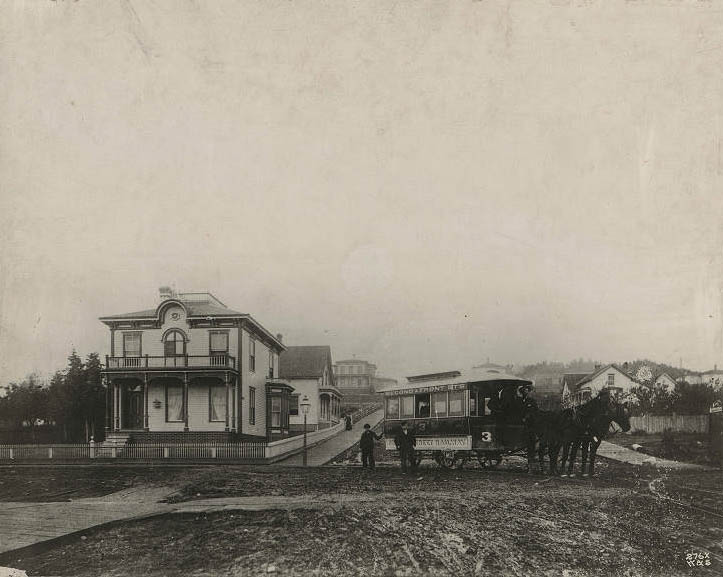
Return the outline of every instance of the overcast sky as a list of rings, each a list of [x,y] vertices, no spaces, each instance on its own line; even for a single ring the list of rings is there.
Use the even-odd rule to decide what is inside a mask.
[[[173,283],[181,291],[209,290],[233,309],[250,313],[289,345],[331,344],[334,358],[365,357],[390,376],[464,367],[487,360],[515,364],[580,357],[621,361],[643,357],[702,370],[723,363],[722,313],[723,277],[723,12],[715,1],[389,2],[110,0],[36,1],[2,3],[0,27],[0,383],[63,367],[69,351],[109,353],[108,331],[96,318],[156,306],[158,286]]]

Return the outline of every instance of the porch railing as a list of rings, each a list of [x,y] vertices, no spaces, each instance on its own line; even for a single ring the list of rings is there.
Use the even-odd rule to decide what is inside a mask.
[[[178,368],[227,368],[236,369],[236,357],[221,352],[221,354],[199,355],[159,356],[111,357],[106,355],[106,369],[121,369]]]

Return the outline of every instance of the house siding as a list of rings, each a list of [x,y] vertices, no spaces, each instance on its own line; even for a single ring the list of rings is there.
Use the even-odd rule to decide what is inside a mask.
[[[266,437],[266,394],[265,385],[268,372],[268,346],[256,338],[255,359],[255,371],[250,371],[249,360],[250,341],[252,334],[245,328],[241,330],[242,354],[242,411],[241,415],[243,424],[242,429],[242,434],[261,437]],[[250,424],[249,405],[250,396],[249,391],[251,387],[255,387],[256,391],[255,402],[255,424]]]
[[[621,388],[624,393],[630,392],[632,388],[640,386],[638,383],[628,376],[614,368],[612,368],[595,377],[592,381],[584,384],[581,388],[581,390],[591,390],[592,396],[596,396],[601,390],[607,386],[608,374],[613,373],[615,376],[614,387]]]
[[[318,430],[319,392],[319,383],[320,379],[316,378],[314,379],[287,379],[289,383],[294,389],[291,395],[299,395],[299,402],[306,394],[310,402],[309,411],[307,415],[307,429]],[[299,415],[290,415],[289,418],[290,429],[295,431],[298,430],[303,430],[304,416],[299,407]]]

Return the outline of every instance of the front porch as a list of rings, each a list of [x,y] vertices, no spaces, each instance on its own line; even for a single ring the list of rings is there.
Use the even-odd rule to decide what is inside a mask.
[[[319,412],[318,423],[319,429],[327,428],[335,425],[341,421],[341,413],[342,395],[336,389],[330,388],[321,388],[319,396]]]
[[[190,431],[214,433],[233,433],[238,431],[239,399],[238,374],[232,371],[216,371],[203,370],[194,372],[142,371],[104,372],[107,388],[107,414],[106,433],[186,433]]]

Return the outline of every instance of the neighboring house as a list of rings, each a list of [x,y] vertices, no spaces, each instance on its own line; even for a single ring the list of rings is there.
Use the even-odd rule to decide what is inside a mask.
[[[242,439],[264,440],[271,435],[266,422],[273,396],[285,397],[288,411],[288,388],[269,381],[278,375],[280,353],[285,350],[280,335],[274,336],[250,315],[231,310],[210,293],[177,293],[166,287],[161,287],[159,306],[142,311],[101,317],[101,321],[110,328],[110,350],[103,373],[108,393],[106,428],[114,433],[116,439],[131,436],[136,440],[149,441],[168,439],[179,442]],[[288,431],[288,413],[280,418]]]
[[[576,374],[567,374],[563,376],[562,404],[566,406],[571,404],[576,405],[584,402],[598,395],[602,389],[606,388],[617,394],[628,393],[635,387],[641,385],[636,381],[621,368],[614,364],[609,364],[602,367],[596,367],[595,371],[584,376],[578,381],[571,385],[570,383],[574,380]]]
[[[704,382],[701,374],[697,373],[690,373],[679,377],[676,381],[679,383],[686,382],[689,384],[701,384]]]
[[[532,378],[534,385],[531,395],[536,401],[539,408],[545,410],[554,410],[559,408],[562,395],[562,376],[558,373],[544,372],[546,373],[535,373]]]
[[[342,392],[350,394],[370,394],[380,389],[396,385],[398,380],[376,375],[377,366],[365,360],[351,359],[337,362],[333,366],[334,373],[338,387]]]
[[[562,397],[565,398],[572,394],[572,393],[576,391],[576,385],[591,373],[564,373],[561,379],[561,389]]]
[[[290,430],[292,434],[303,432],[304,426],[304,416],[301,410],[300,403],[304,396],[308,397],[310,405],[306,420],[307,432],[327,428],[340,422],[342,394],[336,385],[333,369],[331,350],[330,346],[289,346],[280,357],[280,378],[294,388],[290,400]]]
[[[661,387],[669,391],[675,390],[676,384],[675,380],[667,373],[663,373],[657,377],[654,382],[654,386]]]
[[[723,370],[718,370],[716,365],[714,365],[714,369],[701,373],[701,381],[703,384],[707,384],[717,389],[721,388],[723,385]]]
[[[339,361],[334,364],[333,368],[336,379],[337,385],[341,391],[353,393],[370,393],[374,392],[374,380],[377,368],[374,364],[364,360],[352,359]]]

